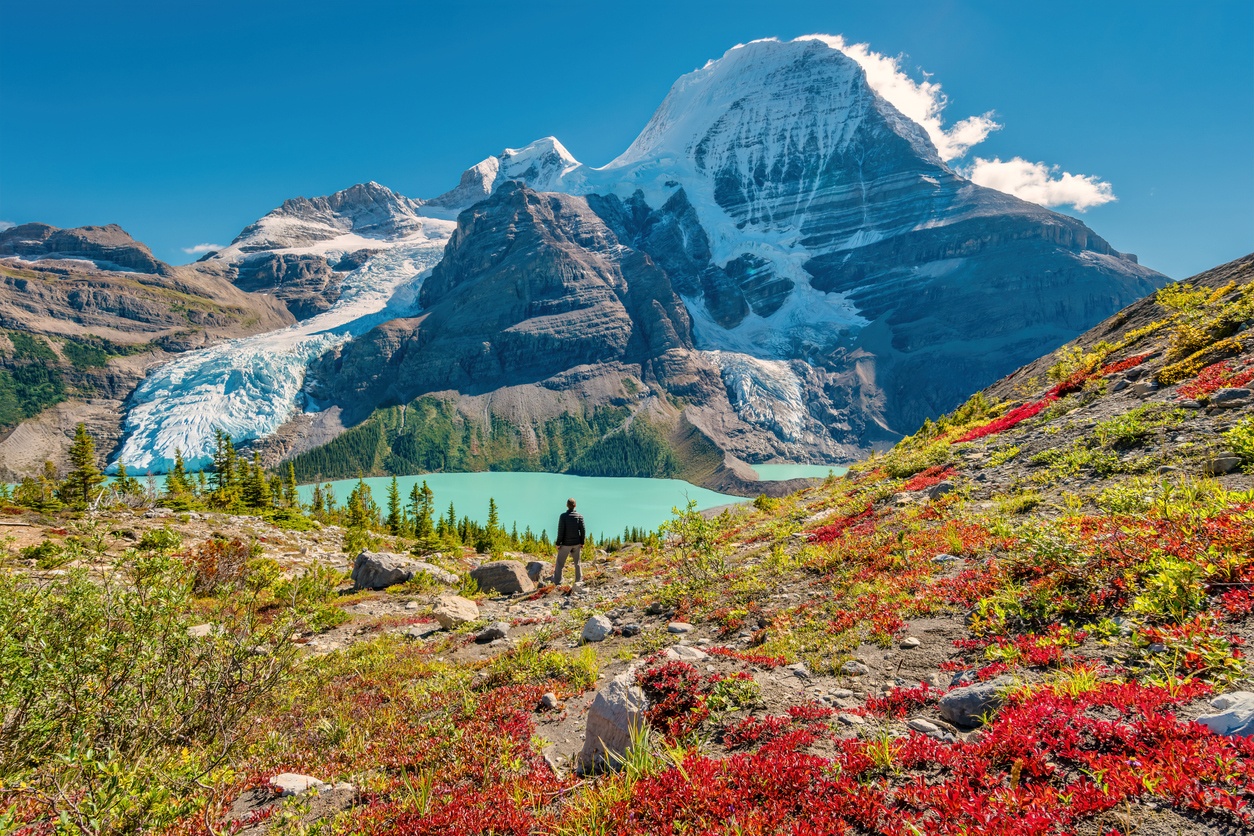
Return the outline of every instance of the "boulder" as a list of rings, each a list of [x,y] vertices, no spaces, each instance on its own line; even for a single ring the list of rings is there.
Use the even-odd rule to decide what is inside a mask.
[[[594,771],[599,768],[618,769],[620,758],[629,748],[633,731],[643,729],[645,725],[644,712],[647,706],[647,700],[642,689],[636,684],[634,670],[630,670],[615,677],[598,691],[588,711],[584,745],[579,758],[581,769],[586,772]]]
[[[908,637],[902,641],[899,646],[902,649],[915,649],[921,646],[921,640],[916,637]]]
[[[624,637],[633,637],[640,634],[643,628],[637,623],[632,622],[621,626],[621,632]]]
[[[485,563],[470,572],[470,576],[477,582],[480,590],[497,592],[503,594],[525,593],[534,591],[536,587],[523,564],[514,560],[501,560]]]
[[[954,483],[950,481],[943,481],[925,489],[925,493],[929,499],[935,499],[953,492],[956,489]]]
[[[1235,455],[1229,454],[1222,454],[1207,461],[1205,465],[1205,470],[1208,475],[1217,476],[1227,474],[1235,471],[1240,467],[1241,459]]]
[[[507,637],[510,629],[510,624],[502,621],[497,621],[489,625],[483,630],[478,633],[475,638],[476,643],[485,644]]]
[[[676,621],[668,624],[667,631],[672,634],[685,634],[690,632],[694,629],[690,623]]]
[[[390,586],[409,581],[418,573],[425,573],[441,583],[456,584],[458,579],[455,575],[436,566],[411,559],[405,555],[388,553],[374,553],[364,550],[355,559],[351,578],[357,589],[384,589]]]
[[[861,676],[869,673],[870,669],[866,664],[858,660],[848,660],[841,667],[841,672],[847,675],[854,676]]]
[[[1247,737],[1254,734],[1254,692],[1242,691],[1221,695],[1213,699],[1210,704],[1218,713],[1200,716],[1197,721],[1218,735]]]
[[[527,563],[525,568],[527,575],[534,583],[539,584],[549,573],[549,565],[542,561],[536,561],[534,560]]]
[[[982,725],[984,715],[991,713],[1001,706],[1003,700],[999,692],[1012,682],[1008,677],[999,677],[988,682],[970,685],[953,690],[944,695],[939,702],[939,712],[942,718],[960,727],[973,728]]]
[[[604,615],[593,615],[586,622],[581,633],[582,642],[589,643],[602,642],[612,633],[613,625],[610,619]]]
[[[462,597],[453,595],[446,595],[439,598],[432,612],[438,623],[445,629],[450,629],[478,619],[479,615],[478,607],[474,602]]]

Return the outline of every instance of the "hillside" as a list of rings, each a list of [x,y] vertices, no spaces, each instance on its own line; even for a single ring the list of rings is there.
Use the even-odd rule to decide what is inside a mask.
[[[0,478],[13,479],[39,471],[46,459],[62,464],[76,422],[85,422],[111,447],[120,437],[125,400],[149,370],[180,354],[224,339],[280,328],[292,321],[287,312],[269,296],[242,292],[225,280],[188,268],[172,266],[154,258],[150,250],[116,225],[61,229],[42,224],[25,224],[0,231]]]
[[[221,722],[153,735],[147,723],[170,722],[162,701],[131,724],[84,679],[73,705],[0,678],[7,719],[0,740],[4,775],[0,809],[26,833],[51,833],[58,813],[112,834],[142,825],[150,832],[481,834],[1105,834],[1240,833],[1254,826],[1254,684],[1242,649],[1254,636],[1254,399],[1247,385],[1254,380],[1254,256],[1165,288],[986,390],[849,474],[780,499],[760,498],[715,517],[681,512],[663,535],[587,560],[585,584],[561,588],[517,578],[517,592],[484,591],[517,576],[472,550],[375,532],[380,548],[426,555],[411,580],[384,590],[348,590],[342,529],[329,525],[303,533],[206,510],[46,517],[12,508],[2,518],[23,544],[98,566],[85,544],[140,568],[131,583],[189,590],[164,611],[178,652],[205,666],[240,664],[239,690],[206,694],[202,708]],[[82,620],[56,626],[52,608],[5,609],[1,670],[31,670],[102,621],[81,605]],[[33,601],[36,578],[60,602],[87,596],[88,576],[47,574],[48,557],[34,549],[8,558],[5,600]],[[231,563],[213,531],[254,541],[250,562]],[[112,634],[120,649],[148,628],[136,620]],[[135,743],[103,756],[121,727]],[[593,774],[607,746],[613,772]],[[539,545],[519,562],[551,559]]]

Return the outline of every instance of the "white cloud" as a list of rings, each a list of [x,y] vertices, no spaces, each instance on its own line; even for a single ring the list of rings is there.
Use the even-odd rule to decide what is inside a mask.
[[[12,222],[0,220],[0,231],[4,231],[13,227],[17,225]]]
[[[994,157],[991,161],[977,156],[972,165],[961,173],[977,184],[1011,194],[1022,199],[1048,207],[1070,205],[1080,212],[1116,200],[1112,185],[1093,176],[1072,174],[1041,162],[1034,163],[1017,156],[1007,161]]]
[[[970,148],[981,142],[993,131],[1003,127],[992,118],[992,112],[962,119],[948,129],[944,127],[942,114],[948,103],[939,83],[931,81],[927,75],[920,83],[909,77],[901,68],[902,57],[891,57],[871,50],[867,43],[849,44],[839,35],[809,35],[797,40],[819,40],[851,57],[862,67],[872,88],[904,115],[924,128],[935,145],[942,160],[948,161],[963,157]]]
[[[222,245],[207,243],[202,243],[189,247],[182,248],[184,253],[191,254],[202,254],[217,251],[223,249]]]

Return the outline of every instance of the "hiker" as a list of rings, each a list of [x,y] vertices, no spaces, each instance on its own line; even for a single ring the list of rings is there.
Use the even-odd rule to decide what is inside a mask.
[[[580,561],[580,554],[585,538],[585,529],[583,517],[576,511],[576,500],[571,498],[567,500],[567,511],[560,515],[555,543],[557,550],[554,579],[555,586],[561,584],[564,565],[568,556],[573,556],[574,572],[574,581],[578,584],[582,579]]]

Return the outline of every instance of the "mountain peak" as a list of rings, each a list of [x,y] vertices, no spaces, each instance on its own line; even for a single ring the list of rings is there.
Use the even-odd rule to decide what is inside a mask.
[[[534,141],[519,149],[506,148],[498,155],[488,157],[464,172],[457,187],[427,202],[428,206],[460,211],[489,196],[499,185],[512,180],[522,181],[536,191],[562,191],[562,178],[582,165],[556,137],[549,136]]]
[[[930,162],[941,163],[923,128],[910,121],[872,90],[859,63],[824,39],[809,37],[795,40],[762,39],[732,47],[723,56],[678,79],[643,131],[625,152],[605,167],[611,169],[660,158],[689,159],[697,169],[705,169],[733,153],[754,156],[756,164],[769,164],[783,152],[830,153],[851,142],[864,120],[875,116]],[[732,147],[718,149],[720,135]],[[751,138],[743,133],[748,127],[757,132]]]

